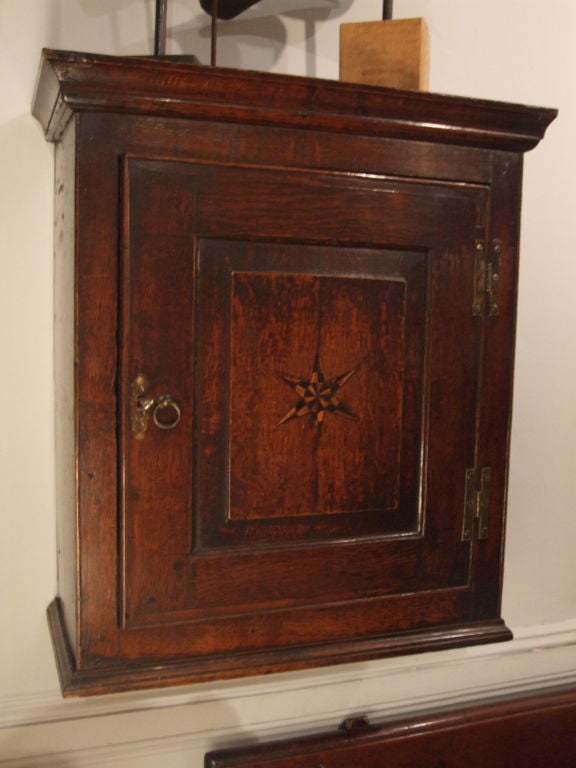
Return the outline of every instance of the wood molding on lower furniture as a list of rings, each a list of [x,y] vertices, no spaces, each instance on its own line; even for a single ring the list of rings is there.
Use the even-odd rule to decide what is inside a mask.
[[[511,698],[488,704],[472,706],[394,721],[378,726],[371,725],[365,717],[352,717],[341,725],[338,732],[270,743],[250,748],[224,750],[206,754],[205,768],[337,768],[417,768],[547,768],[573,768],[576,764],[576,687],[568,687],[528,696]]]

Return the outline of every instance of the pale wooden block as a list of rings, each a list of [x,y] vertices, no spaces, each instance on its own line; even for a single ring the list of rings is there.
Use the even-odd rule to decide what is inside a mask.
[[[429,70],[429,37],[426,22],[421,18],[349,23],[340,25],[340,80],[350,82],[414,90],[427,90]]]

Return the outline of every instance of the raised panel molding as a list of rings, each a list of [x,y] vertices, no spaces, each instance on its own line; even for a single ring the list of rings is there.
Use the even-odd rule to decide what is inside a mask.
[[[201,765],[205,751],[277,738],[334,729],[345,716],[366,712],[373,721],[541,690],[552,686],[576,684],[576,621],[515,631],[515,639],[507,644],[491,645],[313,671],[276,675],[264,678],[201,685],[150,694],[126,694],[82,700],[62,700],[57,690],[0,699],[0,765],[4,768],[130,768],[158,768],[188,768]]]

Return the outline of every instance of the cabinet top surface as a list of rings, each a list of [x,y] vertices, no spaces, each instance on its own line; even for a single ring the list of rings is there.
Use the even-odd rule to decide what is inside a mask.
[[[535,147],[558,112],[553,109],[434,94],[426,92],[406,91],[296,76],[217,68],[156,58],[109,56],[47,49],[43,51],[39,78],[32,111],[42,125],[48,140],[57,141],[71,116],[77,112],[98,112],[249,123],[431,142],[523,152]]]

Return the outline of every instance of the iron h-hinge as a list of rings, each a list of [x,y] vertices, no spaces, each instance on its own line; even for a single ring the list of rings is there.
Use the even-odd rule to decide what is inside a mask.
[[[474,286],[472,312],[474,316],[482,316],[486,300],[488,304],[488,315],[494,317],[500,314],[500,277],[502,245],[502,241],[496,237],[490,242],[487,253],[483,237],[476,237],[474,245]]]
[[[491,468],[486,466],[479,469],[466,469],[465,494],[462,534],[462,541],[468,541],[472,539],[474,531],[475,522],[477,519],[477,538],[481,540],[488,538],[488,529],[487,522],[490,498]]]

